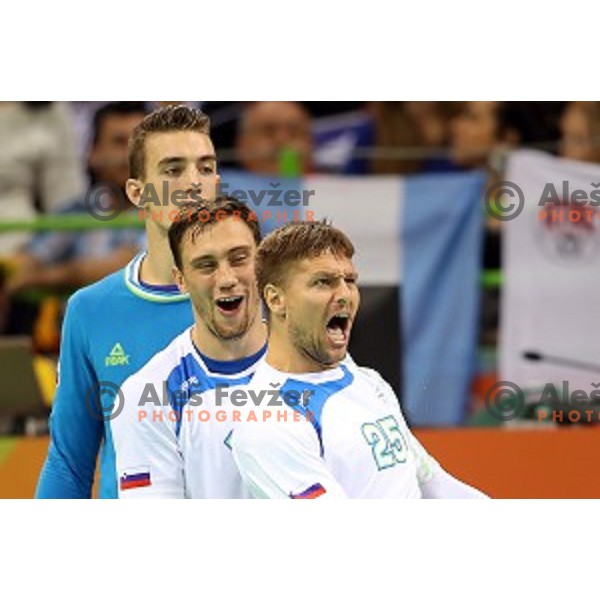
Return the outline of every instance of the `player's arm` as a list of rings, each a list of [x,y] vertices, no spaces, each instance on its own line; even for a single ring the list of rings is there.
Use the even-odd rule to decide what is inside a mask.
[[[111,421],[111,427],[116,457],[118,495],[120,499],[183,499],[186,495],[184,476],[184,465],[174,424],[170,417],[171,410],[169,406],[158,406],[143,401],[151,385],[158,395],[162,393],[162,382],[156,377],[151,377],[149,369],[144,369],[126,380],[121,387],[123,399],[123,411]]]
[[[233,456],[243,479],[251,494],[256,498],[282,499],[345,498],[346,494],[328,468],[321,455],[318,436],[312,425],[307,421],[300,422],[244,423],[235,428],[232,438]]]
[[[444,470],[440,468],[431,479],[424,483],[420,484],[423,499],[489,499],[489,497],[475,488],[455,478]]]
[[[487,499],[486,495],[475,488],[457,479],[444,470],[439,464],[426,450],[410,430],[401,413],[402,425],[406,432],[409,446],[416,461],[419,485],[423,499]]]
[[[402,417],[403,426],[406,432],[410,448],[417,463],[417,470],[419,485],[423,499],[486,499],[488,496],[471,486],[457,479],[444,470],[439,464],[425,449],[410,430]]]
[[[86,394],[99,385],[91,362],[84,320],[81,314],[78,296],[74,296],[68,303],[62,331],[59,365],[59,380],[53,404],[50,422],[50,443],[47,457],[38,482],[36,493],[36,498],[90,498],[94,477],[97,456],[103,433],[103,421],[95,416],[86,400]]]

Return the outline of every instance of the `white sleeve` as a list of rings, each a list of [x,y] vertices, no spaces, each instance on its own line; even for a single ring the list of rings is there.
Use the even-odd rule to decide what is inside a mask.
[[[429,481],[420,485],[422,494],[424,499],[488,499],[488,496],[476,489],[460,481],[440,468]]]
[[[133,376],[124,383],[121,390],[124,398],[124,406],[122,412],[111,421],[111,427],[116,457],[117,480],[119,499],[155,499],[162,498],[177,499],[185,497],[185,489],[183,463],[174,422],[170,418],[171,408],[148,403],[140,405],[141,394],[148,380],[139,383],[139,376]],[[155,389],[162,389],[157,383]]]
[[[234,459],[245,483],[254,498],[286,499],[317,498],[322,499],[345,498],[346,494],[328,468],[320,453],[320,444],[313,426],[307,421],[300,422],[244,423],[235,428],[232,438],[232,447]]]

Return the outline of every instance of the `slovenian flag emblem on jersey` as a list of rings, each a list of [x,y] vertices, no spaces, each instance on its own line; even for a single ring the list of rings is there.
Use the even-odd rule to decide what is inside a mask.
[[[290,494],[290,499],[314,499],[326,493],[325,488],[321,484],[317,483],[303,491],[297,494]]]
[[[146,467],[127,471],[120,478],[120,491],[150,486],[151,484],[150,470]]]

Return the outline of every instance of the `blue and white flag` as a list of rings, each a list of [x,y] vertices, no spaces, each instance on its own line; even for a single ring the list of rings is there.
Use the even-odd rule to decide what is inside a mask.
[[[483,222],[482,198],[485,178],[481,173],[471,174],[427,176],[406,179],[402,232],[404,272],[402,302],[404,385],[403,407],[411,424],[418,426],[450,426],[464,423],[474,369],[478,330]]]

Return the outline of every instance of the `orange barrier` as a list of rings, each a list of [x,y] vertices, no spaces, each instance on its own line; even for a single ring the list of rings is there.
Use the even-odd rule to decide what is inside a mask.
[[[593,427],[566,427],[555,430],[456,429],[452,430],[417,430],[416,435],[429,451],[449,472],[479,488],[496,498],[600,498],[600,477],[597,465],[600,454],[600,431]],[[29,439],[0,439],[0,498],[32,498],[37,478],[45,457],[48,442],[47,438]]]
[[[32,498],[34,494],[38,476],[46,456],[48,442],[48,438],[2,438],[0,442],[0,498]]]
[[[598,472],[598,458],[600,454],[600,431],[595,427],[566,427],[552,430],[461,429],[451,430],[422,430],[414,433],[433,456],[453,475],[481,489],[495,498],[600,498],[600,476]]]

